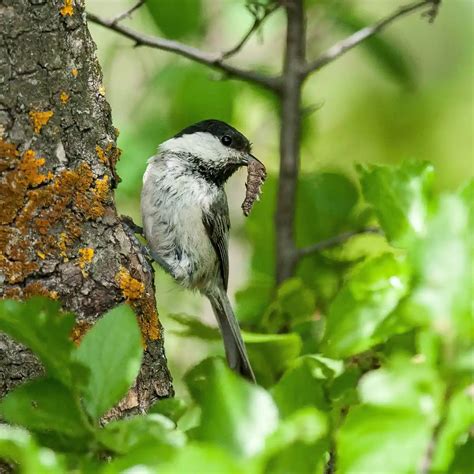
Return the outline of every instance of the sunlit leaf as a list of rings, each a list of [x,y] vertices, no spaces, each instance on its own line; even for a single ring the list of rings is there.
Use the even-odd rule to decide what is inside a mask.
[[[25,430],[16,427],[0,424],[0,459],[6,459],[14,462],[21,467],[21,472],[25,474],[61,474],[65,472],[65,468],[57,455],[52,450],[38,446],[32,435]]]
[[[403,309],[405,318],[418,324],[431,325],[438,331],[442,333],[455,331],[463,340],[473,340],[474,332],[469,327],[472,316],[472,291],[473,287],[472,272],[474,265],[473,256],[469,250],[469,243],[472,239],[468,227],[468,212],[462,201],[454,196],[443,196],[440,200],[434,215],[428,224],[425,238],[418,240],[411,249],[411,259],[415,272],[416,284]]]
[[[377,333],[377,329],[395,308],[400,300],[407,292],[409,279],[408,268],[405,261],[390,254],[386,254],[367,261],[361,264],[354,270],[341,290],[330,306],[323,345],[325,352],[332,356],[339,357],[345,357],[363,351],[392,334],[383,334]]]
[[[103,316],[84,337],[76,353],[76,359],[90,369],[90,379],[84,394],[84,402],[88,411],[94,418],[98,418],[122,398],[135,380],[140,367],[142,352],[141,337],[137,322],[132,310],[127,305],[122,305]]]
[[[384,472],[389,464],[391,474],[416,472],[425,456],[432,437],[432,431],[439,421],[441,404],[443,395],[443,386],[436,371],[426,364],[421,364],[414,360],[409,360],[405,357],[397,357],[388,362],[387,368],[370,372],[362,378],[359,390],[362,404],[351,408],[348,415],[336,437],[338,448],[338,469],[341,473]]]
[[[201,441],[208,442],[224,448],[237,456],[249,457],[258,453],[264,448],[266,437],[275,430],[278,422],[278,412],[271,397],[265,390],[242,379],[227,368],[221,359],[208,359],[193,369],[186,375],[185,379],[192,396],[201,405],[201,422],[194,432],[194,436]]]
[[[269,437],[264,455],[265,461],[265,472],[278,473],[282,474],[292,472],[300,474],[313,474],[324,466],[326,459],[324,455],[329,445],[324,440],[328,427],[327,416],[313,407],[307,407],[297,411],[281,422],[276,432]]]
[[[124,454],[132,451],[139,446],[148,444],[165,445],[176,447],[183,447],[185,443],[185,438],[184,434],[175,429],[175,424],[167,418],[158,414],[149,414],[134,417],[109,423],[99,434],[98,440],[114,452]]]
[[[392,474],[405,474],[409,472],[416,472],[427,450],[431,437],[431,427],[427,424],[426,419],[419,411],[408,408],[394,408],[379,406],[356,406],[351,408],[345,421],[336,438],[338,447],[338,472],[342,474],[352,474],[386,472],[388,465]]]
[[[374,208],[381,225],[389,240],[400,246],[405,246],[416,236],[423,236],[426,231],[429,214],[429,201],[433,178],[433,166],[425,162],[410,161],[404,163],[397,168],[375,165],[359,166],[358,171],[360,176],[363,193],[365,198]]]
[[[460,448],[464,440],[469,436],[469,432],[474,424],[474,418],[473,401],[474,399],[473,386],[469,386],[461,389],[451,396],[446,409],[447,413],[446,418],[437,437],[436,448],[434,452],[431,464],[431,469],[435,472],[450,472],[449,467],[455,456],[456,450]]]

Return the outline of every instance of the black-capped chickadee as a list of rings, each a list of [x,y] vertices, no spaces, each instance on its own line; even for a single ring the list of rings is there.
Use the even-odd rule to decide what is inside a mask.
[[[199,291],[209,299],[217,319],[223,339],[228,363],[233,370],[251,380],[255,379],[241,335],[239,326],[226,293],[229,273],[228,244],[230,223],[228,206],[224,185],[227,180],[239,167],[246,166],[253,160],[259,161],[251,154],[251,146],[247,138],[228,124],[217,120],[205,120],[186,128],[170,139],[159,145],[157,154],[150,159],[142,182],[141,207],[144,235],[149,245],[152,258],[183,287]]]

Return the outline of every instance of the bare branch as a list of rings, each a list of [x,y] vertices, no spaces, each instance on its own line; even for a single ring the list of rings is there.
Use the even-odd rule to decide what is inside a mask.
[[[262,24],[272,13],[278,9],[280,5],[276,3],[264,7],[263,14],[254,13],[254,21],[252,25],[248,31],[240,41],[237,45],[227,51],[222,53],[221,60],[226,59],[238,53],[243,47],[249,39],[258,29]]]
[[[305,33],[306,21],[304,5],[304,0],[285,0],[284,4],[287,22],[280,113],[280,170],[277,195],[277,209],[275,215],[276,239],[276,280],[278,285],[292,276],[297,262],[297,251],[295,242],[294,227],[296,208],[296,197],[300,158],[300,148],[302,116],[301,111],[303,79],[300,72],[305,65],[305,57],[306,37]]]
[[[427,12],[431,22],[436,15],[441,0],[424,0],[400,8],[395,12],[389,16],[381,20],[354,33],[348,37],[335,44],[322,54],[315,60],[307,65],[303,72],[303,76],[305,77],[337,59],[342,55],[356,46],[365,40],[373,36],[384,29],[394,21],[409,14],[430,6],[432,8]]]
[[[138,2],[126,11],[116,16],[112,21],[113,24],[119,23],[121,21],[126,18],[130,17],[133,12],[138,9],[143,5],[145,4],[146,0],[139,0]]]
[[[279,77],[267,75],[252,71],[241,69],[224,62],[220,53],[209,53],[179,42],[145,34],[138,32],[133,29],[115,22],[109,19],[105,19],[88,12],[87,16],[90,21],[112,30],[134,41],[137,46],[146,46],[166,51],[172,52],[196,62],[223,72],[228,76],[240,79],[255,84],[272,91],[278,93],[280,89],[281,80]]]
[[[326,249],[340,245],[344,243],[351,238],[358,235],[370,233],[375,234],[383,235],[381,229],[373,227],[367,227],[359,230],[353,231],[349,231],[328,239],[321,241],[309,246],[297,250],[297,256],[299,259]]]

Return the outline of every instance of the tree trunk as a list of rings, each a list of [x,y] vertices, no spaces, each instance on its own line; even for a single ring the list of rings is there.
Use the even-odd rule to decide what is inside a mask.
[[[0,298],[22,298],[40,294],[59,299],[64,307],[78,315],[73,337],[78,340],[100,315],[124,301],[128,302],[136,312],[146,346],[141,372],[134,387],[113,413],[113,417],[147,409],[155,399],[172,395],[173,391],[164,353],[161,329],[156,309],[152,269],[142,254],[141,247],[133,234],[120,220],[115,209],[113,189],[119,181],[114,168],[121,152],[116,146],[117,130],[113,129],[109,105],[105,100],[101,71],[95,55],[95,46],[87,29],[83,2],[78,0],[0,0]],[[0,333],[0,397],[18,384],[41,373],[42,367],[29,351]]]

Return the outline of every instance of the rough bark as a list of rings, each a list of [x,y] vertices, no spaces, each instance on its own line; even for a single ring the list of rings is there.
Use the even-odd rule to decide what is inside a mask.
[[[87,29],[83,1],[77,0],[0,0],[0,297],[26,298],[31,295],[40,294],[59,299],[64,307],[77,315],[77,325],[73,336],[78,340],[100,315],[126,300],[136,311],[146,346],[142,369],[135,386],[115,411],[113,416],[121,416],[125,413],[145,410],[155,399],[172,395],[172,385],[165,358],[153,287],[153,270],[143,256],[140,244],[119,218],[115,208],[113,190],[118,180],[114,167],[121,153],[116,146],[117,130],[113,129],[109,106],[105,99],[100,68],[95,55],[95,45]],[[18,384],[41,373],[41,366],[29,351],[0,333],[0,397]]]

